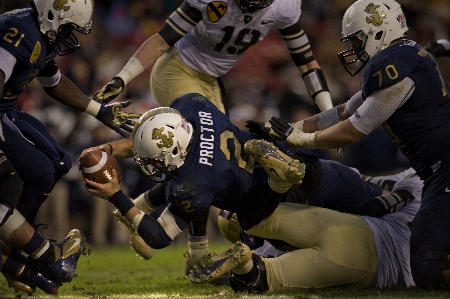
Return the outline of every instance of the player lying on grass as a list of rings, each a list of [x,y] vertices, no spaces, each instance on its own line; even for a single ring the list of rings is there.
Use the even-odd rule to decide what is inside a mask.
[[[63,283],[70,282],[76,275],[77,262],[81,254],[88,254],[86,239],[78,229],[71,230],[65,240],[60,243],[54,244],[40,235],[35,228],[30,225],[15,207],[20,196],[22,188],[22,184],[17,173],[5,155],[0,151],[0,249],[1,254],[0,265],[1,272],[5,277],[9,286],[18,291],[22,291],[30,295],[38,288],[49,294],[57,294],[58,289]],[[21,254],[22,250],[26,255]]]
[[[251,249],[245,244],[238,242],[222,254],[211,254],[192,267],[189,277],[192,282],[203,283],[212,281],[231,270],[230,283],[234,291],[256,293],[304,288],[321,288],[335,286],[359,288],[402,286],[410,287],[414,285],[409,262],[410,225],[420,205],[423,182],[413,173],[396,183],[393,188],[393,193],[399,190],[410,192],[415,199],[398,211],[381,217],[360,216],[294,203],[280,203],[273,213],[246,231],[253,235],[291,245],[291,251],[275,258],[264,258],[252,253]],[[290,167],[282,157],[283,153],[273,145],[264,140],[252,140],[246,143],[246,151],[269,171],[273,169],[281,171]]]
[[[150,179],[165,183],[157,185],[137,201],[133,202],[123,193],[113,171],[113,179],[110,183],[100,184],[86,180],[86,187],[93,195],[109,200],[129,222],[146,244],[154,248],[162,248],[170,245],[174,238],[193,221],[197,220],[211,205],[236,213],[240,223],[244,229],[249,229],[272,213],[283,198],[290,197],[292,201],[322,202],[323,206],[339,209],[360,203],[381,195],[382,189],[379,185],[362,180],[360,175],[353,170],[335,161],[321,160],[314,156],[304,154],[298,149],[284,142],[279,144],[298,159],[285,156],[291,164],[288,171],[292,176],[289,183],[283,181],[284,173],[268,182],[268,174],[243,149],[245,142],[254,138],[253,135],[236,127],[225,114],[219,111],[208,99],[198,94],[187,94],[175,100],[170,107],[153,109],[142,116],[133,131],[133,137],[114,141],[94,148],[110,152],[117,158],[128,158],[133,156],[143,171]],[[392,206],[402,205],[413,197],[407,192],[399,192]],[[159,216],[154,217],[150,215],[156,207],[167,203],[167,206]],[[192,259],[200,258],[209,252],[198,243],[199,255]],[[284,194],[294,184],[293,193]],[[275,199],[269,196],[276,192]],[[86,151],[91,149],[82,151],[81,158]]]

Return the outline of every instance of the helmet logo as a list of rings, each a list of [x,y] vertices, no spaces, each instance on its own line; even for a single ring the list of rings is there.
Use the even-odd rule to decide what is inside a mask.
[[[380,13],[376,10],[381,6],[379,5],[375,5],[372,3],[371,3],[365,8],[364,12],[371,14],[370,16],[366,17],[366,21],[368,24],[372,24],[375,26],[381,26],[383,23],[383,19],[386,18],[386,14],[383,12]]]
[[[164,148],[169,148],[173,146],[173,140],[174,134],[171,132],[168,133],[168,136],[163,134],[162,133],[164,129],[163,127],[159,128],[154,128],[152,132],[152,139],[157,140],[159,139],[160,141],[161,142],[156,145],[160,148],[166,147]]]
[[[54,9],[57,10],[61,10],[68,11],[70,8],[70,6],[66,5],[68,2],[68,0],[55,0],[53,4]],[[72,0],[72,2],[76,2],[76,0]]]
[[[221,19],[225,13],[227,9],[227,5],[225,2],[219,1],[212,1],[214,2],[210,2],[207,6],[207,12],[209,20],[213,23],[214,23]]]

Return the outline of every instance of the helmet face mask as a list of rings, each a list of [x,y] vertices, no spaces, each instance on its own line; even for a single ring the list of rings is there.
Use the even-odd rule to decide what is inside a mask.
[[[366,65],[370,58],[369,54],[364,50],[367,41],[365,33],[361,30],[348,36],[341,38],[341,41],[345,42],[349,42],[353,45],[349,49],[338,53],[338,57],[341,63],[350,75],[354,76],[360,72],[365,65]]]
[[[41,33],[45,35],[48,43],[58,55],[63,56],[74,52],[81,46],[73,31],[76,31],[82,34],[89,34],[91,29],[93,13],[93,0],[75,0],[69,1],[66,5],[63,1],[49,0],[32,0],[31,4],[36,12]]]
[[[151,180],[155,182],[160,183],[164,182],[172,178],[177,166],[171,165],[166,166],[164,161],[158,160],[159,159],[141,158],[137,152],[135,152],[134,157],[135,160],[140,167],[144,174]]]
[[[342,23],[342,36],[341,41],[347,42],[351,42],[352,46],[350,49],[338,53],[339,59],[350,75],[354,76],[360,72],[370,59],[380,51],[388,47],[394,41],[400,39],[406,35],[408,28],[406,24],[406,20],[400,4],[393,0],[358,0],[348,8],[344,15]]]
[[[183,165],[190,145],[192,140],[193,132],[192,125],[184,119],[176,109],[160,107],[149,111],[143,114],[133,129],[133,139],[135,155],[134,156],[135,160],[140,166],[142,171],[153,181],[158,182],[162,182],[172,178],[179,167]]]
[[[241,9],[242,13],[246,13],[250,14],[255,13],[267,7],[272,4],[274,0],[235,0],[238,5]]]

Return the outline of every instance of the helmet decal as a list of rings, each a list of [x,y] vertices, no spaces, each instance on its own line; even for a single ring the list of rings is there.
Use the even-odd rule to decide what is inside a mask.
[[[67,11],[70,9],[70,6],[67,5],[68,1],[69,0],[55,0],[53,4],[54,9],[58,10],[62,10]],[[74,2],[77,0],[71,0]]]
[[[173,140],[174,134],[171,132],[168,133],[168,136],[162,133],[164,129],[164,127],[159,127],[161,128],[154,128],[152,132],[152,139],[157,140],[161,140],[161,142],[159,143],[157,143],[158,148],[169,148],[173,146]]]
[[[382,25],[383,23],[383,19],[387,18],[386,17],[386,15],[384,11],[381,12],[381,13],[376,10],[381,6],[379,5],[375,5],[372,3],[371,3],[365,8],[364,12],[365,12],[371,15],[365,18],[368,24],[372,24],[377,27]]]

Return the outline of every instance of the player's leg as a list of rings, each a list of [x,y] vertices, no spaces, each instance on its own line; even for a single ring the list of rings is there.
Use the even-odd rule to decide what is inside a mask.
[[[362,218],[326,209],[290,203],[281,203],[273,214],[247,232],[266,238],[280,239],[301,249],[293,251],[272,259],[262,259],[266,270],[268,289],[272,291],[293,288],[317,288],[338,285],[347,285],[353,287],[374,287],[377,280],[377,256],[374,238],[370,227]],[[236,278],[246,280],[251,284],[255,277],[248,277],[238,271]]]
[[[33,293],[36,286],[49,293],[55,293],[60,283],[69,281],[76,275],[75,270],[79,255],[84,252],[86,245],[85,240],[81,233],[73,234],[60,244],[52,244],[38,233],[35,228],[30,225],[18,210],[14,208],[21,192],[21,182],[16,171],[4,154],[0,152],[0,240],[2,244],[3,263],[2,272],[7,278],[9,284],[16,289],[29,293]],[[72,249],[63,245],[70,242],[78,242]],[[21,254],[15,251],[24,251],[29,257],[25,259]]]
[[[17,208],[30,223],[34,223],[37,212],[50,193],[54,185],[71,167],[70,157],[62,148],[58,146],[48,130],[43,124],[34,117],[18,111],[12,111],[11,114],[4,114],[1,118],[0,123],[6,142],[0,141],[0,148],[6,155],[19,175],[23,183],[23,188],[21,196],[17,204]],[[11,122],[10,118],[14,118],[14,123]]]
[[[434,175],[432,183],[425,182],[423,197],[421,202],[421,206],[413,221],[411,229],[411,270],[415,284],[423,289],[450,289],[450,238],[449,234],[450,222],[450,192],[448,192],[450,186],[448,178],[450,177],[450,168],[441,165],[441,167]]]
[[[186,65],[180,58],[175,47],[173,47],[157,60],[153,68],[150,83],[152,93],[157,102],[161,106],[169,106],[172,101],[182,95],[189,93],[198,93],[203,95],[215,105],[220,111],[225,112],[225,109],[222,98],[220,85],[217,78],[199,72]]]
[[[49,294],[57,294],[57,292],[59,285],[42,274],[37,271],[31,260],[22,255],[18,252],[12,250],[7,246],[0,242],[1,253],[1,260],[2,264],[1,269],[2,274],[4,275],[9,287],[14,288],[16,292],[24,292],[31,296],[35,292],[37,287]]]
[[[222,253],[215,259],[211,255],[211,260],[199,265],[191,272],[190,279],[199,282],[207,282],[215,279],[226,271],[230,270],[234,273],[231,279],[231,284],[236,291],[256,292],[271,291],[295,288],[317,288],[338,285],[345,285],[353,287],[374,287],[377,280],[378,263],[375,243],[372,231],[367,223],[360,217],[321,208],[308,206],[292,203],[281,203],[274,213],[249,230],[249,233],[265,238],[282,240],[301,249],[273,258],[266,259],[255,256],[249,258],[248,254],[249,248],[244,244],[237,242],[228,250]]]

